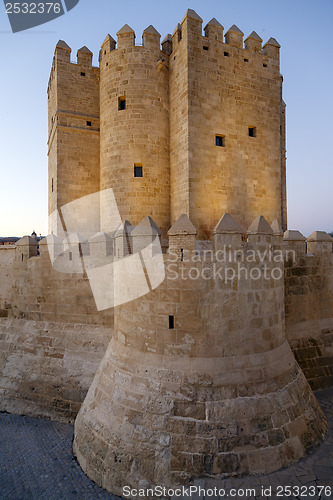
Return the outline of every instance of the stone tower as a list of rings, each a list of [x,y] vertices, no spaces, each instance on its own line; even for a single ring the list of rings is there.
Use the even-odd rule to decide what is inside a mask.
[[[77,64],[70,62],[71,50],[65,42],[59,41],[56,47],[48,87],[48,131],[49,179],[49,232],[59,233],[58,223],[55,217],[50,217],[58,209],[66,204],[86,195],[100,191],[100,165],[99,154],[100,150],[99,129],[100,125],[99,114],[99,68],[92,68],[92,53],[86,47],[82,47],[77,53]]]
[[[202,37],[202,19],[193,11],[189,10],[172,36],[172,53],[170,57],[170,160],[171,182],[171,223],[183,213],[187,213],[198,229],[200,237],[208,237],[223,212],[231,212],[247,228],[259,212],[271,222],[277,217],[286,230],[286,217],[283,110],[282,97],[282,78],[279,65],[279,44],[272,38],[262,47],[260,37],[253,31],[246,40],[243,48],[243,33],[234,24],[227,32],[223,43],[223,26],[214,18],[207,24]]]
[[[57,44],[49,85],[49,213],[78,197],[112,187],[122,218],[137,224],[145,215],[151,215],[165,236],[168,229],[182,213],[186,213],[197,227],[199,238],[209,238],[222,213],[231,212],[246,228],[260,212],[270,223],[276,218],[286,230],[285,139],[285,106],[282,100],[282,79],[279,66],[279,44],[271,37],[262,48],[262,39],[253,31],[247,38],[243,47],[243,33],[234,25],[227,32],[223,43],[223,26],[215,19],[210,20],[202,35],[202,19],[190,8],[172,35],[167,35],[160,46],[160,35],[151,25],[143,32],[143,46],[136,46],[134,30],[126,24],[117,34],[117,43],[109,34],[104,41],[100,53],[100,69],[92,67],[92,53],[85,47],[79,50],[77,65],[70,61],[70,49],[63,41]],[[109,231],[107,208],[101,206],[101,230]],[[50,233],[55,223],[50,221]]]

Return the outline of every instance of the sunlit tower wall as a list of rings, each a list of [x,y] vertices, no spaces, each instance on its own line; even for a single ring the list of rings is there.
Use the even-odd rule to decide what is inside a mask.
[[[48,87],[48,135],[49,183],[48,187],[49,199],[49,233],[53,232],[57,234],[59,230],[56,215],[56,210],[74,200],[98,191],[100,183],[99,143],[99,68],[92,67],[92,54],[87,47],[82,47],[77,53],[77,63],[71,62],[71,49],[64,41],[59,41],[56,47]]]
[[[169,82],[168,55],[161,51],[159,34],[151,25],[143,32],[143,46],[135,46],[135,32],[126,24],[117,34],[117,47],[112,37],[108,35],[103,43],[100,55],[100,67],[101,83],[100,88],[101,144],[101,191],[112,187],[122,219],[127,219],[133,224],[138,224],[141,219],[147,215],[153,215],[156,222],[165,234],[169,227],[170,217],[169,145]],[[102,206],[101,215],[102,230],[108,232],[112,229],[109,225],[112,219],[107,206]]]
[[[247,227],[259,212],[271,223],[276,217],[286,230],[285,148],[285,129],[284,124],[285,106],[282,100],[282,79],[279,62],[279,43],[271,37],[263,47],[261,38],[253,31],[247,38],[243,47],[243,34],[234,24],[222,39],[224,27],[214,18],[209,22],[202,34],[202,20],[193,10],[188,10],[182,22],[177,27],[173,35],[173,51],[170,57],[170,92],[171,198],[171,224],[183,213],[187,213],[198,229],[200,238],[208,238],[223,211],[233,213],[239,222]]]

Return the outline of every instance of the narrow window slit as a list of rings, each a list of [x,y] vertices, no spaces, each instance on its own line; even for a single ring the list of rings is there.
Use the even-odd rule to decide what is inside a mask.
[[[256,137],[256,127],[249,127],[248,129],[248,133],[249,137]]]
[[[215,144],[216,146],[221,147],[225,147],[225,136],[223,135],[216,135]]]
[[[118,110],[125,110],[126,108],[126,100],[124,96],[118,98]]]
[[[141,164],[134,164],[134,177],[143,177],[143,168]]]

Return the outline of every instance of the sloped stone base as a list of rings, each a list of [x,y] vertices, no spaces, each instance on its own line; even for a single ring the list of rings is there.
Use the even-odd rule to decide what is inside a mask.
[[[322,441],[326,432],[326,420],[286,341],[278,347],[265,353],[223,358],[184,358],[137,352],[112,339],[109,347],[75,422],[74,450],[81,466],[90,478],[110,492],[121,495],[123,486],[141,487],[150,485],[177,486],[191,483],[195,478],[236,476],[271,472],[287,466],[303,457]]]

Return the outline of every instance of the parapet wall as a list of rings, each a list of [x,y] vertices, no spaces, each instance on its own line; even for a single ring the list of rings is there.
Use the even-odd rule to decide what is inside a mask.
[[[39,321],[66,322],[74,324],[84,324],[105,325],[112,328],[113,320],[113,311],[98,312],[89,284],[89,280],[82,269],[66,268],[61,272],[53,268],[51,263],[46,239],[42,240],[38,251],[41,255],[37,255],[37,245],[32,238],[24,237],[16,243],[15,257],[12,268],[12,279],[10,292],[7,299],[7,317]],[[69,264],[69,251],[66,255]]]

